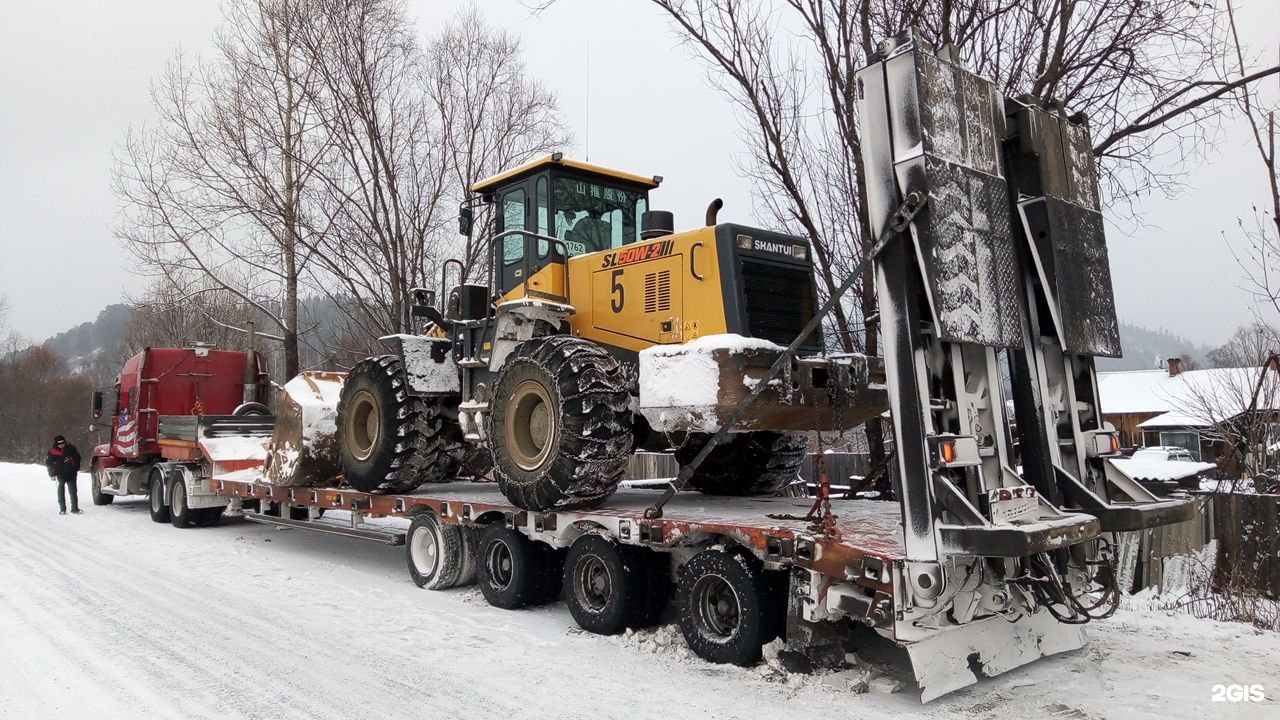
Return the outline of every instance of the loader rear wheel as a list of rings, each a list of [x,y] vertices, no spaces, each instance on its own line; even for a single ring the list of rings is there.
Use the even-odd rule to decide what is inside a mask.
[[[456,418],[456,401],[417,398],[409,395],[404,376],[403,363],[397,356],[385,355],[360,361],[349,373],[341,391],[337,412],[339,454],[348,483],[357,490],[374,493],[398,493],[409,492],[426,482],[439,482],[453,479],[464,450]]]
[[[91,472],[91,495],[92,503],[96,506],[104,506],[112,504],[115,496],[108,494],[102,493],[103,474],[104,472],[99,463],[95,461],[92,465]]]
[[[170,514],[169,507],[165,500],[165,494],[164,490],[165,484],[162,471],[159,467],[152,467],[148,475],[148,493],[150,518],[153,522],[160,523],[170,522]]]
[[[543,590],[544,556],[534,543],[516,530],[508,528],[500,522],[488,525],[481,534],[476,555],[476,569],[477,581],[484,596],[491,605],[504,609],[518,609],[537,602]]]
[[[543,511],[555,508],[578,508],[598,505],[614,492],[633,449],[633,424],[628,377],[624,367],[597,344],[568,336],[560,335],[525,341],[512,353],[494,385],[491,411],[487,417],[487,435],[490,439],[495,464],[494,474],[504,496],[521,509]]]
[[[758,569],[752,559],[742,555],[721,550],[706,550],[694,556],[681,570],[676,599],[681,630],[691,650],[708,662],[748,665],[760,660],[765,639],[769,633],[765,616],[766,604],[762,597],[762,583]]]
[[[732,496],[774,495],[785,489],[795,481],[804,460],[807,443],[805,436],[763,431],[735,434],[717,446],[698,468],[691,480],[692,487],[705,494]],[[696,436],[675,451],[676,458],[681,466],[689,465],[709,438]]]

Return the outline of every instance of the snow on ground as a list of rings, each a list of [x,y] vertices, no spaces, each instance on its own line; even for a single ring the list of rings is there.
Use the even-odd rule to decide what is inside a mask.
[[[80,483],[85,515],[56,515],[56,489],[39,466],[0,465],[0,718],[405,718],[409,717],[522,718],[864,718],[1275,718],[1280,690],[1280,636],[1238,624],[1219,623],[1150,609],[1128,609],[1090,628],[1091,643],[1085,650],[1043,660],[921,706],[910,686],[892,695],[894,654],[878,643],[858,650],[859,657],[878,658],[868,674],[786,675],[773,667],[741,668],[710,665],[690,655],[675,627],[605,639],[578,631],[563,604],[512,613],[489,607],[474,587],[444,592],[419,591],[408,579],[401,548],[231,520],[216,528],[180,530],[150,522],[141,497],[98,508],[90,504],[87,477]],[[1210,702],[1214,684],[1263,684],[1269,699],[1260,703]]]

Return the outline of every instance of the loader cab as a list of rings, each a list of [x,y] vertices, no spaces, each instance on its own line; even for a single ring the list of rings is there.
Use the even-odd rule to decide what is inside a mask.
[[[492,205],[491,246],[495,294],[506,298],[528,295],[564,297],[564,272],[539,272],[553,264],[563,266],[569,257],[616,248],[640,240],[641,217],[648,209],[648,192],[658,186],[662,178],[649,178],[566,159],[558,152],[476,184],[471,189]],[[511,231],[522,231],[543,237],[537,238],[524,234],[505,234]]]

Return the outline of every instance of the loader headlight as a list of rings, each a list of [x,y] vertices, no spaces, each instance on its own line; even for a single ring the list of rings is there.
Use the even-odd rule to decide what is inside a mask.
[[[740,234],[736,238],[736,242],[739,249],[750,250],[754,248],[754,240],[750,235]]]
[[[802,261],[807,259],[807,247],[802,245],[797,245],[793,247],[792,255],[795,258]]]

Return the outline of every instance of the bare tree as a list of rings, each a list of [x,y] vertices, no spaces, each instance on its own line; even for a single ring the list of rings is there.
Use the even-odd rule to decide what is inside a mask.
[[[318,73],[313,104],[329,149],[313,169],[318,221],[323,225],[305,241],[313,252],[312,274],[317,286],[333,297],[355,328],[372,337],[409,330],[411,324],[406,299],[411,288],[426,285],[439,254],[428,238],[440,235],[444,223],[441,205],[446,174],[442,165],[442,138],[431,122],[423,85],[422,52],[414,41],[412,25],[399,0],[312,0],[308,7],[312,17],[300,35],[306,62]]]
[[[1225,343],[1207,354],[1206,361],[1209,367],[1223,368],[1256,367],[1263,365],[1269,357],[1280,352],[1280,336],[1275,328],[1262,322],[1255,322],[1248,325],[1239,327]],[[1183,369],[1190,369],[1184,364]]]
[[[1280,268],[1280,164],[1277,159],[1277,112],[1280,108],[1280,77],[1275,83],[1242,89],[1236,93],[1235,99],[1239,113],[1249,128],[1259,164],[1264,202],[1253,206],[1252,218],[1238,218],[1239,238],[1227,241],[1245,275],[1247,287],[1261,307],[1280,315],[1280,282],[1276,279]],[[1235,6],[1228,1],[1226,8],[1229,18],[1234,51],[1223,72],[1247,73],[1251,71],[1252,66],[1239,39]]]
[[[280,335],[289,375],[298,372],[299,285],[309,259],[303,241],[308,228],[307,191],[317,159],[324,151],[322,136],[310,131],[317,121],[312,106],[318,72],[301,54],[301,27],[307,16],[304,0],[232,0],[224,9],[224,23],[215,37],[215,59],[192,66],[179,52],[153,86],[152,99],[160,120],[155,127],[129,132],[114,171],[114,185],[123,205],[123,220],[116,233],[136,257],[144,273],[160,277],[179,288],[198,282],[232,294],[268,317]]]
[[[518,38],[490,26],[474,6],[463,11],[429,42],[426,52],[427,93],[434,121],[443,137],[442,169],[448,183],[443,192],[455,204],[466,198],[473,183],[568,145],[570,138],[559,115],[555,94],[527,75]],[[490,259],[484,247],[468,238],[459,253],[465,266],[464,278],[485,277]],[[476,227],[484,227],[486,216],[481,215]]]
[[[649,0],[669,15],[681,36],[713,69],[712,76],[726,97],[739,108],[751,159],[743,170],[754,179],[767,222],[807,236],[812,242],[821,289],[830,294],[869,249],[876,228],[868,228],[855,100],[857,96],[855,73],[881,40],[915,27],[928,42],[958,44],[963,60],[1013,95],[1030,95],[1043,104],[1059,103],[1090,114],[1096,148],[1113,197],[1172,182],[1179,168],[1157,173],[1151,164],[1172,147],[1193,148],[1205,135],[1208,122],[1225,104],[1233,90],[1280,71],[1280,66],[1224,79],[1211,73],[1224,50],[1222,14],[1210,6],[1173,0],[1026,0],[1020,3],[991,0],[891,0],[877,4],[862,0]],[[869,271],[852,290],[851,306],[835,308],[832,328],[845,348],[875,353],[878,328],[874,293]],[[882,445],[879,426],[867,427],[874,462]]]
[[[1272,449],[1280,439],[1277,435],[1280,405],[1280,366],[1275,355],[1271,355],[1261,363],[1249,366],[1213,369],[1179,376],[1183,385],[1171,403],[1173,411],[1188,428],[1196,428],[1202,442],[1212,446],[1218,457],[1219,477],[1231,480],[1233,489],[1239,479],[1251,477],[1268,469]]]

